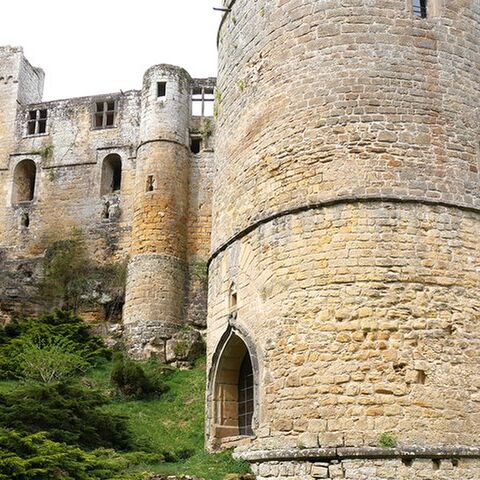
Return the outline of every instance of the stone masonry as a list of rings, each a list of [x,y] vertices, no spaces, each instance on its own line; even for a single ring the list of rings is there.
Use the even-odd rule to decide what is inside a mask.
[[[192,95],[195,89],[213,89],[215,79],[193,79],[182,69],[167,65],[158,65],[148,70],[141,90],[46,102],[42,102],[44,71],[29,65],[21,48],[1,47],[0,52],[0,194],[3,200],[0,209],[0,321],[8,321],[12,315],[39,313],[44,307],[36,285],[42,274],[41,261],[47,248],[52,242],[68,238],[73,228],[82,231],[90,255],[100,262],[130,259],[123,319],[126,340],[132,354],[141,358],[152,354],[165,358],[168,342],[175,342],[174,336],[188,324],[205,329],[206,322],[206,274],[199,282],[198,271],[204,270],[209,253],[213,156],[212,118],[192,115]],[[109,167],[112,157],[120,166],[121,183],[113,188],[113,170]],[[191,153],[191,140],[200,136],[199,152]],[[92,321],[104,321],[100,312],[93,312]],[[145,190],[148,177],[153,179],[152,191]],[[34,198],[23,198],[26,189],[30,189]],[[113,113],[96,113],[100,109],[106,111],[113,108]],[[47,118],[43,126],[39,120],[43,114]],[[32,185],[27,185],[33,168]],[[210,130],[201,137],[207,124]]]
[[[219,33],[218,113],[212,225],[212,254],[209,262],[207,440],[212,449],[238,445],[237,455],[252,462],[259,478],[293,479],[344,478],[359,480],[408,479],[480,479],[480,175],[480,3],[476,0],[274,0],[228,0]],[[245,352],[251,356],[254,394],[250,401],[251,431],[242,433],[240,395],[233,386],[242,376],[240,364]],[[391,448],[379,451],[384,437]]]

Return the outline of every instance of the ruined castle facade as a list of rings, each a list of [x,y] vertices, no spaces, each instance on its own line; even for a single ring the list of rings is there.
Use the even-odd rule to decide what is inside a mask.
[[[480,6],[479,0],[228,0],[219,33],[218,116],[217,126],[208,309],[208,358],[209,376],[207,437],[211,445],[242,445],[240,456],[253,462],[258,479],[460,480],[480,478]]]
[[[57,241],[68,238],[74,229],[81,231],[88,250],[98,261],[128,260],[126,295],[123,311],[123,334],[131,354],[139,358],[155,354],[169,361],[175,357],[173,338],[183,328],[184,342],[191,342],[184,326],[205,327],[206,313],[206,275],[202,273],[208,260],[211,218],[211,181],[213,170],[213,119],[208,117],[209,100],[213,100],[214,79],[192,79],[184,69],[167,65],[156,65],[145,72],[142,90],[47,102],[42,102],[44,72],[31,66],[19,48],[3,47],[0,51],[0,244],[0,319],[8,320],[12,315],[37,313],[43,309],[41,294],[36,287],[41,274],[41,261],[48,246]],[[98,312],[93,312],[93,321],[99,321]]]
[[[175,357],[171,344],[185,325],[205,325],[206,287],[198,267],[208,266],[207,363],[208,374],[206,440],[211,449],[235,446],[239,456],[250,461],[258,479],[311,480],[318,478],[366,480],[479,480],[480,472],[480,4],[479,0],[226,0],[218,36],[219,70],[216,94],[215,154],[213,150],[212,119],[192,115],[191,101],[212,93],[214,80],[193,80],[180,68],[161,65],[147,71],[141,91],[45,103],[41,103],[42,72],[30,66],[19,49],[0,49],[0,249],[12,279],[2,297],[5,316],[18,304],[19,277],[28,285],[48,237],[74,225],[84,229],[93,254],[129,258],[123,333],[132,355]]]

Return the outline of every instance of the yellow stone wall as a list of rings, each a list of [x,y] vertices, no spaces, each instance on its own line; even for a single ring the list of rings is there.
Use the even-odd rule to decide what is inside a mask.
[[[380,434],[389,431],[402,446],[478,446],[480,356],[477,346],[480,335],[480,245],[479,111],[480,93],[480,4],[473,0],[429,2],[428,18],[414,17],[410,0],[325,0],[292,0],[266,1],[239,0],[223,2],[227,8],[219,32],[218,124],[213,209],[212,254],[209,270],[208,357],[210,388],[207,398],[207,440],[216,447],[213,383],[223,335],[231,328],[243,334],[255,348],[258,365],[253,437],[223,439],[223,445],[244,445],[250,450],[377,446]],[[354,472],[345,478],[417,478],[398,471],[397,477],[371,470],[370,474]],[[239,310],[232,316],[229,306],[229,287],[236,284]],[[278,478],[334,478],[277,472],[263,476]]]

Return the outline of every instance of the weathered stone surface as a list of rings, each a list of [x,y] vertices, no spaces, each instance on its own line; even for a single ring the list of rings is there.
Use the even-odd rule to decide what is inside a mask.
[[[45,250],[52,242],[68,238],[73,229],[82,230],[88,252],[99,262],[123,261],[130,257],[126,304],[124,309],[125,333],[132,355],[142,358],[151,354],[165,358],[165,341],[189,322],[203,329],[206,325],[206,267],[200,278],[201,265],[205,266],[209,252],[211,213],[211,179],[213,172],[213,119],[191,116],[192,87],[213,86],[216,79],[192,79],[183,69],[167,65],[157,65],[146,72],[142,89],[98,96],[42,102],[43,70],[30,66],[21,48],[0,47],[0,235],[0,321],[7,322],[13,315],[38,313],[44,306],[37,288],[41,274],[41,260]],[[34,162],[33,198],[17,202],[15,173],[18,165],[25,161]],[[114,123],[108,128],[95,128],[93,121],[98,102],[117,102]],[[121,163],[121,182],[113,192],[113,179],[106,176],[105,167],[109,155],[117,155]],[[47,116],[45,132],[28,132],[30,112],[42,112]],[[196,154],[191,154],[189,132],[202,135],[202,150]],[[89,321],[105,322],[104,309],[100,306],[97,310],[81,312]],[[157,84],[161,81],[167,82],[165,98],[158,98]],[[154,190],[146,192],[146,184],[149,177],[153,178]],[[107,332],[109,328],[101,324],[99,330]]]
[[[317,474],[361,480],[479,477],[479,458],[465,458],[449,477],[441,470],[454,463],[456,448],[478,446],[478,419],[480,311],[480,179],[478,170],[480,127],[480,3],[471,0],[429,1],[427,19],[413,16],[411,0],[336,1],[286,0],[275,2],[238,0],[223,2],[228,8],[219,31],[219,103],[213,209],[212,256],[209,267],[208,364],[211,382],[207,398],[207,437],[213,447],[222,443],[222,422],[236,429],[231,417],[221,417],[223,400],[214,381],[226,333],[233,329],[249,346],[259,366],[250,450],[284,448],[290,455],[276,460],[271,451],[255,470],[259,478],[312,479],[311,462],[302,457],[307,449],[286,449],[290,446],[304,447],[318,435],[318,446],[335,450],[332,462]],[[452,447],[449,459],[427,458],[405,458],[338,458],[340,448],[378,447],[380,434],[388,432],[398,446]],[[235,316],[230,315],[231,284],[235,285]],[[268,430],[268,437],[254,434]]]

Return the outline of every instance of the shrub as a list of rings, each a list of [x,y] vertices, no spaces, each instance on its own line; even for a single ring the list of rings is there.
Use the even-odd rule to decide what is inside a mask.
[[[87,360],[76,350],[74,342],[63,337],[50,337],[44,338],[40,337],[25,341],[22,346],[22,349],[18,356],[18,366],[22,370],[24,378],[48,383],[62,381],[72,377],[77,374],[85,371],[89,365]]]
[[[148,460],[156,460],[145,454],[136,458],[124,457],[111,450],[99,450],[91,452],[86,452],[76,447],[52,441],[43,434],[26,435],[0,428],[0,480],[135,480],[145,478],[143,474],[131,475],[119,475],[121,471],[127,467]]]
[[[151,374],[147,374],[140,364],[132,360],[121,357],[116,359],[111,374],[111,382],[119,392],[126,396],[139,399],[154,395],[159,395],[167,391],[168,388],[159,377]]]
[[[41,432],[47,432],[48,438],[54,441],[77,445],[88,448],[96,448],[101,447],[126,449],[131,445],[127,422],[124,417],[104,412],[100,407],[108,403],[108,399],[97,392],[86,390],[79,385],[57,384],[53,385],[41,384],[28,384],[0,396],[0,427],[13,429],[23,434],[31,434]]]
[[[38,357],[50,350],[57,350],[54,345],[68,347],[68,353],[72,355],[71,360],[75,360],[74,355],[79,356],[89,365],[94,365],[98,360],[109,357],[110,353],[104,345],[102,339],[92,334],[89,326],[70,311],[57,310],[51,313],[42,316],[36,319],[26,319],[22,321],[15,320],[0,330],[0,378],[13,378],[25,376],[25,353],[30,359],[34,352]],[[35,351],[35,347],[40,351]]]

